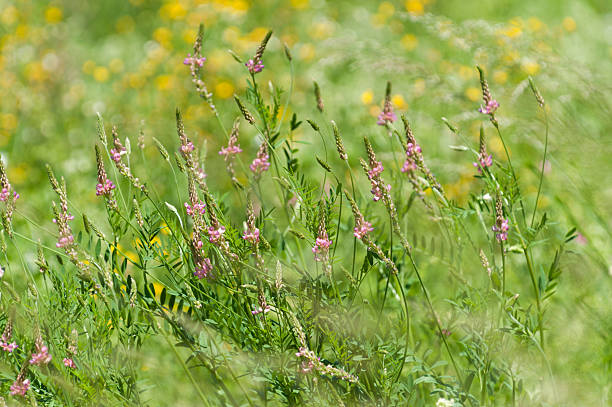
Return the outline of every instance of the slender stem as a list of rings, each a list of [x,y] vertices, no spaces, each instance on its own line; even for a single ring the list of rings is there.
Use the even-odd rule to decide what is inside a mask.
[[[541,168],[538,189],[535,202],[532,218],[530,223],[530,227],[533,227],[539,199],[543,182],[545,168],[546,162],[548,145],[549,131],[549,124],[547,112],[545,107],[542,108],[545,118],[545,128],[546,126],[545,135],[545,142]]]

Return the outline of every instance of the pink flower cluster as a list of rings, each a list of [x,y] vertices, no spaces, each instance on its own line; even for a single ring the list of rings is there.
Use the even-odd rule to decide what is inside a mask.
[[[368,233],[374,230],[371,223],[361,218],[362,219],[358,219],[357,223],[354,229],[354,236],[358,238],[359,239],[363,239],[367,234]]]
[[[199,262],[197,263],[195,268],[194,275],[200,279],[207,277],[212,270],[212,265],[210,259],[206,258],[204,258]]]
[[[114,183],[110,180],[106,179],[104,183],[105,184],[99,183],[96,186],[96,194],[97,196],[106,195],[110,194],[110,193],[115,187]]]
[[[328,237],[325,231],[321,236],[317,237],[315,241],[315,245],[312,249],[313,254],[314,253],[316,261],[322,261],[326,259],[329,251],[329,247],[332,245],[332,241]]]
[[[6,201],[8,198],[10,194],[9,188],[4,187],[0,192],[0,201]],[[20,196],[17,192],[13,192],[13,200],[16,201]]]
[[[211,226],[208,229],[209,241],[214,244],[218,245],[222,243],[223,239],[223,235],[225,231],[226,230],[224,226],[220,225],[219,226],[218,228]]]
[[[57,243],[56,242],[56,247],[61,248],[63,248],[71,246],[74,242],[74,238],[72,234],[68,234],[64,235],[60,235],[60,236]]]
[[[390,106],[388,110],[385,106],[385,109],[378,115],[377,120],[377,124],[383,126],[384,126],[388,123],[391,123],[397,120],[397,117]]]
[[[305,347],[300,347],[298,352],[296,354],[297,357],[301,357],[307,359],[301,363],[301,369],[303,373],[308,373],[314,370],[321,374],[339,378],[354,383],[358,381],[358,377],[350,374],[344,370],[321,362],[320,357],[317,357],[313,351]]]
[[[499,242],[506,241],[508,237],[509,224],[509,220],[507,219],[499,219],[496,223],[496,225],[492,226],[492,231],[497,232],[495,236],[498,241]]]
[[[37,353],[32,354],[29,363],[33,365],[40,365],[47,364],[51,361],[52,357],[48,352],[47,346],[42,344],[42,341],[37,341],[36,345]]]
[[[261,307],[261,306],[251,311],[252,315],[257,315],[261,313],[266,313],[270,311],[271,309],[272,308],[268,305],[263,306],[265,307]]]
[[[490,115],[495,113],[495,112],[499,107],[499,103],[494,99],[490,99],[486,104],[486,105],[480,107],[478,110],[481,113]]]
[[[250,73],[254,74],[262,71],[264,67],[264,65],[261,60],[261,59],[257,58],[255,59],[249,59],[249,61],[245,63],[245,65]]]
[[[18,345],[13,341],[12,343],[8,343],[10,342],[2,340],[4,341],[0,342],[0,347],[5,351],[11,353],[16,349],[18,348]]]
[[[187,141],[187,142],[181,145],[180,149],[182,153],[187,154],[193,152],[194,148],[195,149],[194,145],[191,141]]]
[[[269,157],[266,146],[265,140],[261,145],[257,153],[256,158],[252,162],[250,166],[251,171],[256,175],[254,176],[259,176],[263,172],[268,170],[270,166]]]
[[[64,366],[65,366],[72,369],[76,369],[76,365],[73,360],[74,359],[68,358],[64,358],[63,360]]]
[[[189,53],[187,57],[184,59],[183,64],[191,66],[192,65],[196,65],[200,67],[203,67],[204,62],[206,61],[206,57],[201,57],[199,58],[195,56],[192,57],[190,53]]]
[[[22,375],[19,375],[15,381],[10,387],[10,393],[13,397],[14,396],[18,395],[23,397],[26,393],[28,390],[30,386],[30,380],[28,379],[23,379]]]
[[[185,202],[184,206],[186,209],[187,215],[192,216],[195,214],[198,214],[203,215],[205,212],[206,204],[201,202],[197,203],[192,206]]]
[[[127,150],[122,145],[121,147],[117,146],[116,147],[110,150],[111,159],[117,163],[121,162],[121,156],[127,153]]]
[[[373,195],[373,201],[379,201],[384,196],[385,192],[388,192],[392,189],[390,184],[385,185],[380,178],[380,174],[383,172],[384,168],[381,162],[375,161],[370,163],[371,169],[368,170],[367,173],[368,178],[371,182],[372,187],[371,192]]]
[[[492,159],[492,155],[488,155],[485,153],[484,155],[481,151],[478,158],[478,162],[473,162],[473,166],[477,168],[480,173],[484,168],[492,166],[493,162]]]
[[[247,229],[243,235],[242,238],[252,244],[257,244],[259,241],[260,237],[260,233],[259,229],[255,227],[255,228],[250,229],[252,228]]]
[[[219,151],[219,155],[224,155],[226,160],[228,158],[232,155],[238,154],[238,153],[242,152],[242,150],[239,145],[234,144],[232,141],[231,137],[228,146],[223,148]]]

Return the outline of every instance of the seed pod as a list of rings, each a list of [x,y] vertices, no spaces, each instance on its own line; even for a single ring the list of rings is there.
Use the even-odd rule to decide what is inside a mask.
[[[252,126],[255,122],[255,120],[252,115],[243,104],[241,100],[239,99],[237,95],[234,95],[234,99],[238,107],[246,121],[250,123]]]

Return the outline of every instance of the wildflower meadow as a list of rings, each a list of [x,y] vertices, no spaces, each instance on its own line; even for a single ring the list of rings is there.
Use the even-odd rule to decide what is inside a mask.
[[[86,2],[71,0],[0,1],[0,406],[527,406],[612,406],[612,167],[610,163],[612,123],[612,9],[606,0],[493,1],[143,0]]]

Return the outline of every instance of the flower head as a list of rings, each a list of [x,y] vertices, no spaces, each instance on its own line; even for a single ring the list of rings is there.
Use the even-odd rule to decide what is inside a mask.
[[[379,115],[377,119],[378,119],[377,124],[383,126],[385,126],[397,120],[397,116],[395,114],[393,110],[393,105],[391,99],[391,83],[387,82],[385,98],[383,109]]]
[[[195,268],[194,275],[200,279],[207,277],[212,270],[212,265],[210,259],[206,258],[204,258],[199,262],[197,263]]]
[[[24,379],[23,375],[20,374],[15,381],[10,387],[10,393],[12,396],[16,396],[16,395],[24,397],[30,386],[30,382],[29,379]]]
[[[259,60],[249,59],[245,64],[250,73],[254,74],[262,71],[264,67],[264,65],[261,60]]]
[[[73,360],[74,359],[68,358],[64,358],[63,360],[64,366],[65,366],[72,369],[76,369],[76,365]]]
[[[499,196],[496,203],[496,223],[492,227],[492,231],[496,232],[495,236],[498,242],[506,241],[508,237],[509,224],[509,220],[503,216],[503,207],[502,200]]]
[[[266,171],[270,168],[269,156],[267,150],[267,145],[265,141],[260,145],[260,147],[255,158],[252,162],[250,166],[251,171],[255,174],[256,177],[260,176],[262,172]]]
[[[48,352],[47,346],[43,344],[41,336],[39,336],[36,341],[36,353],[32,354],[29,363],[33,365],[43,365],[47,364],[51,361],[52,357]]]

